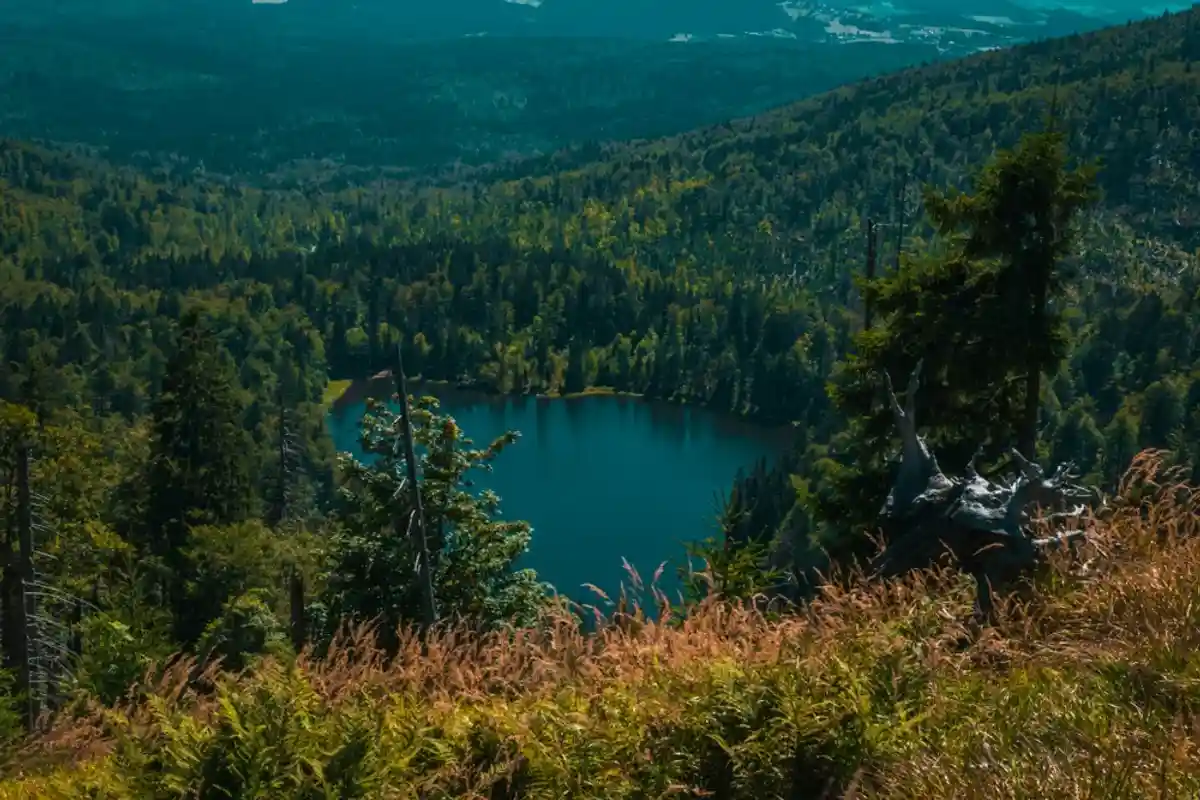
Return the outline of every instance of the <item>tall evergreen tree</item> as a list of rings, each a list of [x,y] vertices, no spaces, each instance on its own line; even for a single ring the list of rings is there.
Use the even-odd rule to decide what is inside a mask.
[[[1024,136],[1013,150],[999,152],[976,176],[973,193],[925,191],[925,206],[940,238],[923,253],[903,257],[900,270],[865,283],[863,289],[879,315],[881,324],[856,336],[856,352],[838,367],[833,380],[832,399],[847,420],[847,429],[833,441],[834,456],[821,463],[826,481],[813,501],[831,536],[821,544],[837,550],[844,531],[871,526],[886,494],[890,472],[887,460],[895,433],[882,393],[882,373],[905,378],[919,360],[925,364],[918,405],[923,432],[942,463],[953,469],[981,450],[985,466],[1014,444],[1034,458],[1042,372],[1055,370],[1066,352],[1066,337],[1055,301],[1066,286],[1063,263],[1073,247],[1073,218],[1094,196],[1094,166],[1070,169],[1063,134],[1054,130]]]
[[[1057,367],[1064,354],[1061,315],[1052,302],[1060,299],[1067,281],[1063,266],[1076,242],[1075,218],[1079,212],[1097,199],[1095,164],[1070,169],[1065,134],[1055,129],[1024,136],[1015,149],[1002,151],[976,176],[974,194],[928,192],[925,209],[941,234],[964,233],[960,251],[967,260],[995,260],[994,298],[1004,310],[995,319],[1007,323],[992,337],[998,352],[1020,363],[1024,386],[1022,415],[1018,427],[1018,449],[1029,458],[1035,457],[1042,374]]]
[[[477,450],[452,418],[438,413],[437,400],[425,396],[413,405],[411,414],[422,501],[432,559],[432,581],[440,618],[449,621],[467,620],[483,627],[531,623],[545,603],[545,586],[532,570],[513,568],[527,549],[532,535],[528,522],[498,520],[499,499],[492,491],[473,492],[470,474],[475,469],[490,470],[492,460],[517,437],[512,432]],[[419,622],[424,616],[412,493],[407,490],[408,473],[403,438],[404,419],[379,402],[372,402],[362,422],[362,447],[374,463],[361,463],[348,454],[339,456],[342,475],[340,529],[329,551],[332,555],[325,598],[332,622],[376,620],[384,644],[398,625]]]
[[[192,528],[199,525],[226,525],[246,519],[252,512],[254,498],[249,461],[252,447],[243,422],[245,404],[237,385],[237,373],[230,357],[196,311],[189,311],[181,323],[175,355],[169,363],[161,391],[152,407],[152,447],[147,484],[149,493],[143,535],[150,552],[161,560],[166,570],[168,595],[176,606],[181,638],[190,642],[208,620],[193,619],[186,606],[186,587],[189,571],[186,553]]]

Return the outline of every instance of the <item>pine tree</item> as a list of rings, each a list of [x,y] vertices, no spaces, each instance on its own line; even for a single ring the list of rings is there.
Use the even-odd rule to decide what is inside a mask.
[[[180,638],[189,643],[199,634],[207,620],[197,618],[187,606],[186,587],[190,569],[186,555],[192,528],[199,525],[226,525],[246,519],[252,512],[254,495],[250,475],[251,442],[243,423],[245,409],[232,360],[194,310],[182,320],[175,357],[170,361],[162,388],[152,408],[152,447],[148,478],[149,497],[143,532],[144,542],[165,568],[167,594],[176,607]]]
[[[477,450],[451,417],[439,414],[436,399],[425,397],[414,404],[411,413],[423,507],[432,561],[432,581],[440,620],[469,620],[484,627],[532,622],[545,600],[545,587],[531,570],[514,569],[515,562],[527,551],[531,535],[529,523],[497,519],[500,499],[491,491],[473,492],[469,473],[474,469],[489,470],[493,459],[517,437],[511,433]],[[380,403],[372,402],[363,420],[362,446],[373,462],[367,465],[344,453],[339,460],[342,474],[340,531],[330,549],[333,559],[327,579],[326,603],[332,620],[378,621],[381,639],[386,646],[396,626],[420,622],[424,618],[418,542],[409,520],[415,520],[403,439],[404,419]]]
[[[919,360],[924,364],[918,407],[924,435],[948,469],[964,464],[980,450],[984,467],[1014,445],[1034,459],[1042,373],[1055,370],[1065,354],[1066,336],[1052,300],[1060,297],[1067,282],[1063,263],[1073,247],[1073,219],[1094,197],[1094,166],[1069,169],[1063,134],[1052,131],[1024,136],[1013,150],[999,152],[976,176],[973,193],[925,191],[925,207],[941,238],[922,253],[903,256],[900,270],[862,284],[880,323],[856,336],[855,353],[840,365],[833,379],[832,400],[847,420],[847,428],[832,442],[833,457],[820,464],[825,478],[814,502],[816,516],[840,531],[870,529],[888,491],[893,436],[892,421],[882,398],[881,375],[907,376]],[[855,554],[860,542],[848,545]]]
[[[14,696],[21,697],[22,717],[26,730],[32,731],[38,715],[38,696],[35,690],[32,669],[34,657],[31,614],[33,610],[32,563],[32,516],[29,466],[30,448],[37,422],[36,416],[27,409],[0,401],[0,542],[0,652],[3,667],[15,677]]]
[[[1017,447],[1026,457],[1035,458],[1042,374],[1057,367],[1065,352],[1060,316],[1050,304],[1060,298],[1068,280],[1062,265],[1076,243],[1074,223],[1077,214],[1097,199],[1095,164],[1069,169],[1065,134],[1052,128],[1045,132],[1025,135],[1014,149],[1000,152],[976,177],[974,194],[928,192],[925,205],[936,228],[944,235],[964,232],[960,251],[967,260],[995,260],[994,299],[1004,311],[992,320],[1007,323],[991,338],[998,347],[1022,363],[1024,392]]]

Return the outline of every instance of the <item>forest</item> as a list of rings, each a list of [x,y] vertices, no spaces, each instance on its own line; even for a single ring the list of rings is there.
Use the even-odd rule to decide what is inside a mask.
[[[213,17],[214,3],[174,4],[169,14],[139,2],[140,11],[104,15],[91,4],[74,2],[52,15],[40,3],[0,24],[0,132],[20,138],[84,143],[102,149],[107,160],[149,168],[161,163],[272,185],[364,183],[377,176],[418,178],[468,172],[589,141],[660,137],[730,117],[745,116],[855,80],[943,57],[932,44],[906,43],[851,55],[840,44],[782,40],[726,41],[687,44],[588,38],[472,38],[392,43],[370,30],[330,30],[311,17],[305,24],[287,24],[297,14],[273,15],[266,9],[231,3]]]
[[[1192,739],[1197,495],[1200,458],[1200,153],[1193,145],[1200,118],[1200,11],[876,77],[765,114],[664,139],[569,149],[444,182],[385,179],[336,187],[318,181],[266,187],[163,163],[151,168],[107,161],[87,147],[8,140],[0,143],[0,503],[5,542],[0,610],[6,703],[0,708],[0,797],[617,797],[684,796],[1083,797],[1191,796],[1200,764]],[[531,532],[470,483],[514,437],[476,444],[430,397],[370,409],[361,432],[371,465],[335,452],[324,427],[333,383],[386,371],[504,393],[562,395],[601,387],[796,426],[798,445],[784,461],[732,476],[723,539],[703,551],[709,569],[678,602],[638,585],[606,617],[560,604],[530,570],[514,569]],[[1069,462],[1114,500],[1094,521],[1093,558],[1083,567],[1058,564],[983,633],[962,622],[971,591],[954,573],[936,571],[886,585],[861,573],[895,465],[895,437],[880,374],[901,384],[919,361],[926,379],[915,410],[927,443],[947,470],[1006,474],[1012,447],[1044,465]]]

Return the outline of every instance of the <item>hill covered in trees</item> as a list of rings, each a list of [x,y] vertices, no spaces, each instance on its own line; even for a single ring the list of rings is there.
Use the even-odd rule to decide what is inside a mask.
[[[250,280],[269,285],[284,273],[297,291],[300,272],[337,289],[316,301],[338,317],[338,332],[320,307],[304,309],[323,329],[339,377],[375,367],[366,351],[381,351],[380,326],[400,302],[437,302],[421,278],[450,277],[449,322],[487,330],[487,345],[467,344],[461,359],[446,358],[447,337],[419,322],[407,323],[433,347],[424,362],[441,364],[438,376],[484,376],[499,388],[555,388],[553,353],[563,356],[567,337],[608,348],[618,332],[643,343],[650,328],[663,338],[661,312],[677,295],[665,294],[647,306],[637,298],[644,283],[686,283],[677,306],[690,307],[686,295],[783,297],[782,304],[815,302],[836,311],[825,322],[837,328],[841,308],[853,305],[851,277],[865,259],[864,218],[886,224],[880,242],[880,263],[894,263],[898,242],[923,234],[920,184],[963,183],[971,168],[1039,122],[1053,101],[1075,157],[1102,156],[1103,206],[1085,222],[1090,272],[1144,270],[1134,281],[1172,275],[1196,248],[1194,135],[1196,16],[1189,12],[1101,33],[1032,45],[873,80],[758,117],[651,143],[563,153],[521,166],[532,177],[444,190],[414,190],[403,184],[381,183],[339,191],[261,191],[164,171],[151,175],[111,170],[103,163],[13,143],[5,147],[7,261],[53,282],[52,265],[81,260],[127,286],[190,289]],[[634,301],[635,311],[596,331],[585,315],[612,297]],[[530,330],[535,315],[543,320],[536,368],[505,333]],[[513,309],[513,320],[461,319],[467,297],[477,298],[474,308]],[[356,281],[331,265],[362,247],[391,254],[353,264]],[[560,314],[554,288],[575,280],[589,282],[587,293],[566,297]],[[710,389],[672,378],[666,381],[677,393],[711,395]],[[477,262],[504,279],[471,286]],[[199,254],[214,269],[164,268],[163,261],[196,262]],[[733,401],[725,390],[721,405],[741,412],[762,404]],[[792,319],[777,338],[790,346],[798,329]],[[681,335],[688,341],[705,334],[687,322]],[[727,299],[713,304],[719,334]],[[404,290],[376,289],[399,276]],[[376,299],[373,309],[361,292],[366,284]],[[504,353],[490,349],[504,339]]]
[[[86,363],[104,350],[107,364],[125,359],[122,346],[79,315],[77,287],[95,280],[97,293],[125,292],[160,304],[176,294],[297,314],[316,329],[334,377],[357,377],[383,367],[403,324],[407,360],[419,374],[480,384],[502,391],[568,391],[595,384],[710,404],[729,411],[829,425],[823,385],[860,322],[853,277],[865,262],[864,218],[880,223],[879,262],[894,267],[902,242],[920,249],[927,234],[919,189],[923,183],[960,185],[996,146],[1010,145],[1054,106],[1073,156],[1102,158],[1103,203],[1085,216],[1080,258],[1088,281],[1112,284],[1115,300],[1075,284],[1082,307],[1075,355],[1083,359],[1089,335],[1103,326],[1100,303],[1117,315],[1156,302],[1166,314],[1188,295],[1179,288],[1193,264],[1197,238],[1195,161],[1197,20],[1195,12],[879,78],[761,116],[661,141],[563,153],[521,166],[530,177],[441,191],[383,182],[339,191],[260,191],[182,174],[121,172],[87,159],[12,143],[4,151],[6,262],[13,264],[8,331],[54,331],[6,338],[12,365],[37,338],[57,367]],[[1110,395],[1126,398],[1147,388],[1146,371],[1113,363]],[[155,374],[129,366],[120,378],[130,410],[154,387]],[[1125,357],[1156,359],[1162,342],[1128,342]],[[93,326],[77,354],[63,347],[76,322]],[[120,325],[159,311],[117,305]],[[1134,335],[1153,337],[1160,327],[1138,325]],[[30,303],[55,307],[28,316]],[[1104,429],[1116,409],[1095,420]]]
[[[989,789],[1018,796],[1049,758],[1062,797],[1095,753],[1130,759],[1148,781],[1145,731],[1167,729],[1129,698],[1104,705],[1106,739],[1095,708],[1071,705],[1078,693],[1030,675],[1056,669],[1097,692],[1139,691],[1190,710],[1171,632],[1191,625],[1185,565],[1156,583],[1147,568],[1194,561],[1186,547],[1160,552],[1149,542],[1195,518],[1183,490],[1121,487],[1121,504],[1094,525],[1113,539],[1102,578],[1067,564],[1039,586],[1031,616],[938,662],[923,642],[951,637],[931,583],[891,590],[846,580],[863,598],[743,618],[737,636],[716,624],[754,590],[795,599],[816,548],[855,556],[885,492],[892,442],[877,373],[899,377],[924,357],[930,390],[917,396],[917,418],[949,468],[981,448],[980,470],[1002,475],[1005,448],[1017,443],[1042,460],[1075,460],[1087,478],[1111,489],[1142,448],[1168,448],[1182,471],[1200,462],[1200,275],[1197,230],[1200,11],[877,78],[759,116],[663,140],[570,150],[446,187],[383,180],[334,190],[314,183],[269,190],[162,165],[151,172],[110,164],[85,151],[0,142],[0,514],[12,557],[5,575],[4,657],[23,698],[4,720],[13,737],[34,705],[97,724],[99,761],[10,791],[78,793],[91,781],[103,797],[250,786],[302,795],[323,781],[372,793],[422,780],[433,795],[537,796],[546,786],[620,796],[684,781],[728,797],[759,797],[826,780],[847,786],[861,768],[898,793],[956,797],[971,787],[944,782],[971,767]],[[404,417],[378,407],[364,423],[365,446],[383,459],[370,467],[333,454],[323,424],[326,382],[393,368],[397,346],[410,373],[505,392],[560,394],[601,386],[799,425],[800,446],[783,465],[739,478],[729,504],[725,546],[707,552],[720,599],[693,584],[678,630],[618,614],[618,640],[578,639],[631,669],[586,666],[533,574],[510,569],[528,543],[528,526],[503,520],[493,499],[468,492],[470,470],[487,464],[507,439],[479,449],[428,401]],[[384,621],[374,644],[391,657],[418,646],[390,631],[440,614],[470,627],[455,646],[478,647],[478,707],[436,694],[374,704],[392,674],[330,661],[342,622]],[[243,681],[179,665],[196,704],[167,707],[142,691],[120,715],[104,713],[152,663],[181,648],[208,665],[260,666]],[[568,766],[519,731],[580,731],[569,715],[614,721],[612,750],[571,750]],[[284,767],[244,754],[287,737],[292,723],[354,749],[316,768],[298,748]],[[785,677],[768,669],[740,683],[727,664],[744,641],[804,640]],[[1013,704],[1042,710],[1045,738],[1070,730],[1094,747],[1039,754],[1015,725],[987,738]],[[505,651],[507,675],[545,675],[556,699],[505,706],[506,679],[488,659]],[[686,652],[655,697],[625,691],[648,675],[656,646]],[[793,681],[806,673],[848,689],[846,708],[826,706]],[[441,732],[416,746],[384,713],[430,715]],[[490,647],[471,636],[550,637],[565,653]],[[751,743],[784,716],[780,733],[799,743],[786,764]],[[615,710],[649,703],[675,721],[650,733]],[[1146,651],[1118,610],[1104,616],[1093,603],[1155,615]],[[322,717],[280,698],[332,703],[343,687],[357,699]],[[396,737],[396,750],[358,743],[355,724]],[[723,700],[694,719],[680,691]],[[285,678],[281,668],[302,645],[316,658]],[[148,737],[113,750],[110,723]],[[690,761],[624,772],[661,751]],[[11,594],[15,585],[38,589],[34,615]],[[1106,625],[1121,630],[1106,661],[1096,656]],[[959,733],[977,749],[936,757]],[[242,711],[285,726],[251,732]],[[1147,681],[1127,676],[1148,658],[1159,666]],[[420,459],[400,453],[410,427]],[[1160,765],[1182,792],[1187,772]],[[220,718],[211,739],[193,721]],[[419,461],[419,485],[402,474]]]
[[[130,8],[61,2],[28,4],[6,16],[0,32],[0,136],[82,143],[104,149],[109,160],[146,166],[169,160],[182,167],[276,184],[323,179],[364,181],[377,174],[417,176],[454,171],[554,150],[578,142],[662,136],[730,117],[751,114],[858,79],[942,57],[933,43],[905,43],[852,53],[842,44],[765,39],[687,44],[598,38],[459,38],[421,42],[405,40],[400,11],[386,3],[350,12],[359,23],[348,29],[336,23],[341,3],[315,10],[302,3],[277,9],[246,3],[135,4]]]

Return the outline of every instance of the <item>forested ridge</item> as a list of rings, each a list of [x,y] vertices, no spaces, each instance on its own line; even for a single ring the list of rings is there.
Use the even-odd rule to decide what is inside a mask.
[[[43,138],[102,146],[110,161],[146,165],[168,160],[213,173],[284,185],[320,180],[361,182],[376,174],[418,174],[483,166],[588,140],[662,136],[735,115],[754,113],[852,81],[941,57],[935,43],[898,44],[847,58],[842,44],[769,40],[676,43],[605,38],[476,36],[422,42],[402,40],[403,9],[363,6],[348,13],[359,20],[353,29],[317,22],[341,8],[272,10],[235,2],[224,9],[207,2],[163,11],[146,2],[124,13],[86,3],[29,3],[25,14],[13,9],[0,29],[0,103],[5,109],[2,131],[19,138]]]
[[[828,338],[845,340],[840,310],[814,325],[813,304],[838,307],[852,303],[850,277],[862,262],[864,243],[859,221],[868,216],[887,223],[880,249],[883,264],[893,260],[896,240],[920,232],[919,185],[960,179],[997,145],[1010,144],[1057,99],[1074,154],[1104,156],[1105,207],[1090,221],[1087,258],[1116,268],[1169,269],[1195,251],[1194,180],[1195,75],[1187,68],[1196,36],[1194,14],[1026,47],[879,79],[747,121],[613,152],[586,166],[550,161],[533,165],[548,176],[457,191],[412,192],[384,183],[338,193],[266,192],[210,184],[191,176],[121,177],[87,161],[6,146],[4,174],[12,200],[30,193],[20,218],[4,222],[15,263],[120,262],[128,274],[100,267],[121,288],[200,290],[252,280],[277,287],[287,277],[290,294],[322,330],[338,375],[360,374],[369,352],[387,349],[378,328],[401,303],[452,304],[451,320],[481,334],[486,344],[409,322],[433,349],[425,358],[443,377],[470,374],[503,389],[560,389],[569,332],[581,346],[602,348],[584,379],[650,388],[644,358],[622,356],[626,350],[670,353],[664,341],[696,342],[706,351],[704,359],[658,358],[676,373],[661,379],[659,393],[712,399],[735,411],[761,409],[767,397],[774,415],[800,419],[809,385],[798,366],[778,383],[804,389],[777,399],[779,387],[747,392],[747,357],[768,327],[752,317],[746,333],[728,338],[725,309],[752,299],[781,334],[758,349],[761,359],[779,362],[801,333],[814,333],[805,354],[819,382],[829,367]],[[609,296],[629,298],[634,307],[590,325],[578,307],[606,303]],[[713,300],[717,339],[725,339],[740,375],[713,340],[705,299]],[[403,263],[405,291],[373,291],[397,269]],[[364,250],[375,251],[351,268],[359,282],[335,264]],[[511,306],[513,319],[481,321],[479,309],[484,303],[500,316]],[[803,283],[803,293],[786,286],[762,287],[760,277]],[[436,281],[414,279],[446,275],[455,289],[448,299]],[[565,294],[558,320],[556,288],[576,282],[581,288]],[[692,310],[686,319],[662,316],[671,303]],[[620,359],[628,365],[599,376],[600,365]],[[484,289],[475,260],[494,272]],[[193,265],[160,268],[164,258]]]
[[[879,653],[918,673],[907,652],[877,648],[921,593],[887,598],[852,576],[822,597],[847,629],[752,606],[726,617],[719,604],[759,593],[800,600],[819,548],[836,560],[861,554],[886,489],[894,444],[878,373],[900,377],[924,362],[929,389],[918,397],[917,414],[935,452],[954,470],[978,450],[980,469],[1002,471],[1013,444],[1042,461],[1074,460],[1087,480],[1135,501],[1149,494],[1173,530],[1194,523],[1192,499],[1117,482],[1141,450],[1156,448],[1172,481],[1195,477],[1200,458],[1200,152],[1193,146],[1200,121],[1200,11],[879,77],[757,117],[662,140],[569,151],[520,164],[510,179],[437,187],[385,180],[348,188],[264,189],[165,165],[150,173],[110,164],[82,148],[0,141],[0,512],[6,533],[4,652],[15,699],[0,721],[15,748],[37,709],[57,713],[57,732],[37,745],[50,760],[70,729],[113,742],[120,714],[185,741],[167,755],[135,736],[117,759],[30,784],[35,796],[181,796],[198,785],[236,796],[325,796],[353,783],[362,797],[428,779],[434,796],[630,796],[683,781],[726,797],[803,796],[802,784],[850,785],[862,765],[904,764],[891,788],[947,797],[965,789],[929,776],[974,762],[975,751],[933,758],[953,737],[906,739],[914,710],[845,694],[845,729],[811,696],[763,663],[745,690],[721,695],[720,659],[738,659],[737,636],[787,650],[786,636],[823,641],[896,703],[917,703],[923,688],[886,689]],[[478,446],[428,399],[407,412],[374,406],[362,430],[371,466],[334,453],[324,426],[330,379],[356,379],[396,367],[397,347],[409,377],[448,380],[497,392],[562,395],[600,386],[798,426],[799,446],[783,463],[737,477],[725,515],[726,541],[708,549],[710,588],[697,579],[660,627],[623,610],[580,645],[532,572],[511,569],[530,541],[527,524],[504,521],[495,496],[470,492],[470,470],[486,467],[512,437]],[[462,636],[514,636],[505,625],[533,626],[519,665],[478,644],[479,698],[506,691],[498,672],[510,668],[555,691],[600,638],[630,658],[630,671],[595,668],[583,706],[603,717],[652,701],[676,716],[644,742],[617,724],[591,762],[505,750],[526,735],[504,705],[460,707],[498,740],[476,741],[445,718],[441,685],[403,659],[455,646],[428,633],[433,618],[464,625]],[[1133,512],[1104,522],[1105,535],[1134,537],[1108,589],[1091,582],[1041,587],[1051,626],[1118,589],[1146,604],[1186,599],[1187,580],[1140,585],[1137,558],[1160,564],[1152,520]],[[409,700],[444,726],[423,755],[401,754],[408,723],[380,722],[366,674],[394,668],[426,677]],[[199,662],[175,666],[202,716],[216,690],[222,724],[212,736],[189,729],[192,711],[156,703],[148,684],[116,718],[103,715],[147,669],[181,648]],[[752,745],[757,690],[813,713],[778,729],[797,742],[797,762],[786,768]],[[962,660],[936,673],[955,687],[937,731],[984,724],[969,707],[1007,713]],[[342,724],[347,748],[373,726],[394,737],[296,770],[253,749],[276,736],[322,748]],[[645,631],[679,648],[661,695],[604,694],[635,680]],[[341,623],[374,621],[388,665],[350,666],[372,648],[338,639]],[[1028,658],[1086,671],[1087,659],[1040,628]],[[903,622],[934,637],[961,606],[961,591]],[[833,687],[839,667],[816,648],[787,656]],[[338,691],[324,679],[362,681],[351,704],[317,712]],[[688,713],[682,688],[741,705]],[[1117,700],[1104,713],[1142,732],[1162,720],[1132,719]],[[532,698],[516,715],[560,713],[559,701]],[[1004,745],[1031,781],[1038,771],[1013,737]],[[743,749],[693,739],[709,723]],[[227,670],[260,669],[244,685],[214,672],[219,657]],[[671,751],[660,769],[613,765]],[[723,653],[691,674],[686,653]],[[242,727],[240,714],[256,715],[274,734]],[[1088,712],[1054,693],[1063,715]],[[1168,658],[1175,644],[1155,639],[1155,658]],[[368,751],[398,760],[367,768]],[[42,598],[27,607],[14,585]],[[1059,721],[1036,719],[1047,738]],[[516,772],[488,778],[490,763]]]
[[[383,366],[403,324],[407,362],[426,377],[469,381],[502,391],[564,392],[594,384],[711,404],[720,409],[828,426],[823,385],[859,323],[860,306],[851,282],[865,260],[864,218],[880,222],[879,263],[895,264],[897,244],[928,233],[923,224],[919,187],[959,182],[997,146],[1011,144],[1054,106],[1075,157],[1101,156],[1103,203],[1083,219],[1081,305],[1074,357],[1113,369],[1076,394],[1110,397],[1092,417],[1101,430],[1116,417],[1111,397],[1127,399],[1164,376],[1088,353],[1092,334],[1104,328],[1094,347],[1112,345],[1114,324],[1129,331],[1125,357],[1156,359],[1170,327],[1124,324],[1104,315],[1170,314],[1192,299],[1177,283],[1196,253],[1196,76],[1191,67],[1199,37],[1195,12],[878,78],[759,117],[666,140],[611,149],[584,164],[571,152],[527,166],[538,177],[444,191],[381,182],[340,192],[265,191],[206,181],[193,175],[121,173],[89,158],[13,143],[4,148],[6,260],[25,276],[6,285],[25,299],[6,306],[10,366],[36,338],[60,365],[85,363],[105,350],[104,399],[136,413],[159,379],[151,354],[167,347],[158,304],[199,297],[231,314],[272,312],[314,326],[333,377],[359,377]],[[110,296],[124,294],[112,323],[153,342],[137,367],[78,305],[82,296]],[[1192,365],[1182,353],[1171,367],[1185,377]],[[232,352],[241,361],[251,345],[244,336]],[[91,392],[74,381],[75,397]]]

